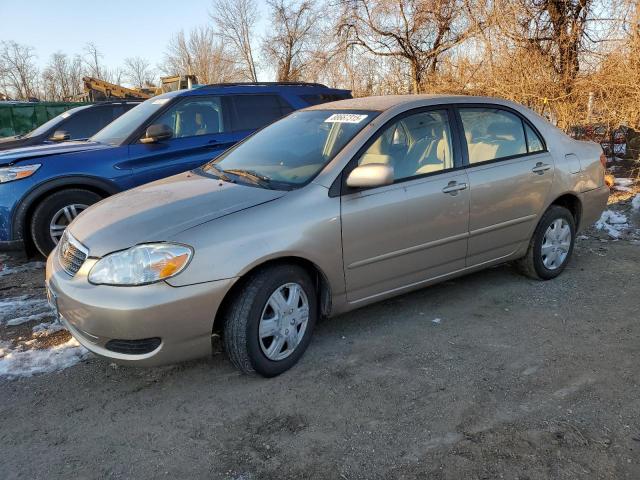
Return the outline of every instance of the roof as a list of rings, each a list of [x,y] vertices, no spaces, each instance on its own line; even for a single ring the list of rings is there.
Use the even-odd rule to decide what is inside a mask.
[[[491,97],[487,97],[456,95],[418,94],[408,94],[406,95],[391,95],[362,97],[325,103],[309,107],[306,110],[325,110],[329,109],[348,110],[361,110],[384,111],[401,105],[409,107],[413,106],[418,107],[430,104],[463,103],[494,103],[506,105],[515,105],[508,100]]]
[[[317,92],[349,92],[349,90],[336,89],[325,86],[321,84],[299,82],[258,82],[256,83],[239,83],[215,84],[198,86],[190,90],[180,90],[175,92],[180,95],[197,95],[206,92],[211,92],[229,94],[236,94],[256,92],[268,92],[289,91],[306,92],[310,93]]]

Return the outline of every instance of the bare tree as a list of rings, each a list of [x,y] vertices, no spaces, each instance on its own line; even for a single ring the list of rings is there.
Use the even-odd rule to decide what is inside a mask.
[[[409,64],[411,84],[414,93],[421,91],[424,78],[427,73],[435,74],[438,62],[443,54],[460,45],[483,27],[482,21],[470,13],[471,5],[467,0],[342,0],[343,12],[338,27],[338,33],[345,39],[347,47],[357,46],[376,56],[401,58]]]
[[[552,68],[561,91],[564,95],[570,95],[580,72],[581,62],[589,55],[597,51],[602,43],[610,40],[616,23],[607,18],[612,12],[614,2],[610,5],[593,0],[497,0],[496,5],[498,14],[495,18],[500,28],[500,33],[508,38],[518,47],[525,50],[535,50]]]
[[[141,88],[149,85],[153,85],[154,71],[149,62],[145,59],[141,57],[129,57],[124,59],[124,76],[134,87]]]
[[[258,17],[258,12],[255,0],[214,0],[211,16],[218,34],[224,43],[230,46],[235,57],[240,59],[239,63],[240,69],[246,79],[253,82],[257,81],[256,65],[251,42]]]
[[[76,55],[73,59],[63,52],[56,52],[51,56],[49,61],[42,73],[42,86],[44,99],[59,101],[64,100],[78,94],[82,91],[82,83],[83,69],[81,56]]]
[[[13,41],[4,41],[0,43],[0,75],[2,78],[2,83],[8,95],[21,99],[28,99],[37,96],[38,88],[38,70],[35,64],[35,58],[36,56],[32,47],[19,44]]]
[[[276,77],[278,81],[297,81],[302,79],[308,66],[314,61],[314,55],[317,50],[319,14],[314,8],[313,2],[309,0],[294,1],[280,0],[268,0],[267,3],[271,11],[271,33],[264,38],[262,45],[263,54],[268,63],[276,65]]]
[[[87,73],[91,76],[99,79],[106,80],[104,77],[104,71],[101,66],[101,60],[103,57],[103,55],[95,44],[90,42],[84,46],[85,55],[83,59],[88,70]]]
[[[240,74],[236,69],[236,64],[226,51],[222,42],[217,39],[212,28],[206,26],[192,29],[187,35],[182,31],[173,36],[166,49],[163,63],[160,67],[163,72],[168,75],[176,75],[193,74],[197,76],[199,83],[217,83],[229,81],[239,78]]]

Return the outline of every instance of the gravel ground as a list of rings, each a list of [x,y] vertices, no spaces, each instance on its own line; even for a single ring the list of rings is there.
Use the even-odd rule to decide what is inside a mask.
[[[155,369],[118,368],[95,356],[57,372],[17,378],[0,377],[0,478],[90,478],[323,479],[611,479],[640,479],[640,330],[638,309],[640,294],[640,249],[637,213],[631,230],[618,241],[606,240],[603,233],[592,231],[580,238],[568,269],[556,280],[542,283],[521,277],[507,264],[320,322],[312,343],[299,365],[278,378],[267,380],[238,374],[220,352],[208,359]],[[0,299],[26,295],[43,296],[41,267],[0,277]],[[31,329],[43,319],[12,327],[0,324],[0,339],[10,346],[33,339]],[[57,332],[31,343],[31,348],[45,348],[68,341],[67,332]],[[10,268],[26,264],[13,256],[2,260]],[[614,207],[629,212],[628,202]]]

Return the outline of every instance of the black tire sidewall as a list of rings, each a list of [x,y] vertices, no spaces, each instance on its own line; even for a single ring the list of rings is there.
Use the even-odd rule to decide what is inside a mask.
[[[256,372],[266,377],[272,377],[282,373],[296,364],[307,348],[311,340],[312,334],[318,315],[317,295],[312,281],[304,270],[295,266],[277,268],[269,271],[267,280],[263,284],[253,299],[247,321],[246,347],[250,362]],[[303,338],[294,351],[290,356],[280,361],[272,361],[265,356],[260,346],[258,332],[260,319],[266,302],[275,290],[287,283],[297,283],[302,286],[309,302],[309,318]]]
[[[51,238],[49,231],[50,222],[54,214],[66,206],[73,204],[80,204],[91,205],[101,200],[99,195],[91,191],[79,189],[58,191],[42,200],[35,210],[31,220],[30,230],[32,239],[37,249],[46,257],[56,245]]]
[[[539,277],[546,280],[557,277],[565,268],[570,261],[575,243],[576,233],[575,221],[570,211],[563,207],[557,206],[552,206],[545,214],[541,220],[536,230],[533,248],[533,264],[536,272]],[[565,219],[569,225],[571,230],[571,242],[568,253],[562,265],[556,269],[552,270],[545,267],[542,258],[541,248],[545,233],[551,223],[560,218]]]

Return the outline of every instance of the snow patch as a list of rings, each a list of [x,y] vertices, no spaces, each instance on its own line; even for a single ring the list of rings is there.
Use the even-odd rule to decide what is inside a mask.
[[[32,331],[34,336],[39,338],[46,337],[50,335],[59,331],[66,330],[60,321],[56,321],[49,323],[41,323],[33,327]]]
[[[628,187],[634,184],[634,179],[628,178],[615,178],[614,183],[616,185],[627,187]]]
[[[18,325],[30,321],[41,320],[53,315],[52,310],[46,299],[38,298],[33,298],[27,295],[12,297],[0,301],[0,322],[10,326]]]
[[[5,345],[0,345],[0,376],[4,376],[12,378],[19,377],[29,377],[41,373],[49,373],[61,370],[72,366],[88,358],[90,354],[88,350],[81,346],[75,339],[72,338],[65,343],[46,349],[26,349],[21,345],[12,350]]]
[[[617,239],[621,237],[625,229],[629,228],[628,220],[625,215],[611,210],[605,210],[602,214],[599,220],[595,223],[595,227],[600,230],[607,232],[610,237]]]
[[[439,318],[434,318],[432,321],[432,323],[436,324],[440,324],[442,320]]]
[[[15,267],[11,267],[5,264],[0,271],[0,277],[2,277],[13,274],[38,269],[43,269],[47,265],[43,262],[28,262],[30,263],[23,264]]]

